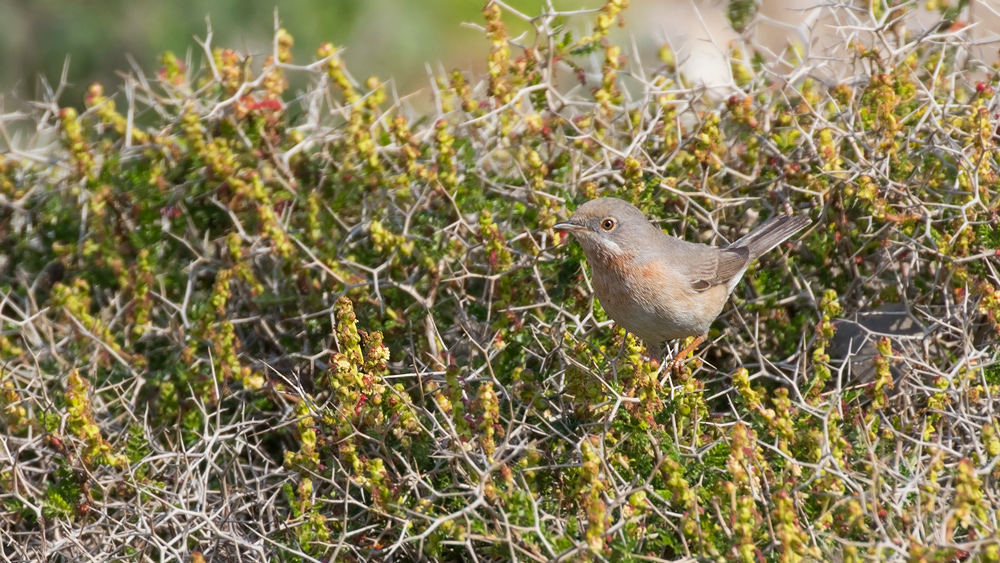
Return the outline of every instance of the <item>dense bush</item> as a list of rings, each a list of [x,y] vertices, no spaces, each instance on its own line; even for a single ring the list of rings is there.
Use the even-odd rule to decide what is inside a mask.
[[[2,552],[8,560],[393,561],[427,560],[998,561],[1000,317],[997,67],[985,64],[957,24],[917,38],[902,32],[910,7],[826,10],[844,37],[840,60],[805,58],[796,46],[773,56],[741,43],[731,47],[732,83],[708,90],[683,77],[666,48],[658,65],[643,64],[607,39],[627,1],[611,0],[598,14],[545,14],[532,22],[538,34],[517,42],[507,36],[499,3],[486,5],[484,33],[492,44],[488,76],[440,75],[433,86],[430,110],[415,109],[386,82],[353,80],[331,45],[320,46],[315,63],[292,65],[287,32],[276,33],[273,56],[252,62],[205,42],[203,64],[166,55],[156,76],[130,78],[114,97],[94,84],[80,116],[53,96],[32,112],[0,117],[0,360],[4,439]],[[680,237],[718,244],[733,240],[782,207],[812,216],[815,225],[753,267],[699,353],[677,375],[644,358],[642,345],[609,322],[592,292],[581,249],[551,227],[580,203],[599,194],[626,198]],[[285,92],[291,72],[311,78],[308,92]],[[741,29],[751,25],[737,6],[730,12]]]

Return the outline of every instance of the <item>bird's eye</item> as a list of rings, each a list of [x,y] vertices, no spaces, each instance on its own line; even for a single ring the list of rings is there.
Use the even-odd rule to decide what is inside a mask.
[[[607,217],[609,218],[604,218],[601,222],[602,229],[608,232],[612,231],[616,227],[616,222],[613,218]]]

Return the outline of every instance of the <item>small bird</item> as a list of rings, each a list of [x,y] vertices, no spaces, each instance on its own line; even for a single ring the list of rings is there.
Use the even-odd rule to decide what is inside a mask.
[[[752,262],[812,222],[807,216],[776,215],[742,238],[727,246],[716,247],[688,242],[668,235],[649,222],[635,206],[616,198],[602,198],[585,202],[567,221],[556,224],[554,228],[572,233],[580,244],[591,266],[594,291],[608,315],[621,326],[645,342],[650,357],[660,360],[663,356],[661,345],[666,341],[693,336],[696,340],[673,359],[669,368],[678,369],[687,354],[703,341],[713,320],[720,314],[729,296]]]

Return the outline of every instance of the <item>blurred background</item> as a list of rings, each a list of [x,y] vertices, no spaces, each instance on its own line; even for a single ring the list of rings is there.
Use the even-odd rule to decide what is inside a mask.
[[[131,55],[148,76],[160,68],[159,55],[169,49],[182,59],[192,50],[196,66],[203,56],[194,38],[206,38],[209,18],[214,33],[213,46],[233,48],[243,55],[252,54],[258,65],[271,50],[276,8],[282,24],[295,38],[295,64],[312,62],[317,47],[326,40],[346,49],[342,54],[352,75],[361,82],[370,75],[393,80],[401,96],[428,86],[427,64],[436,70],[483,71],[489,47],[481,32],[462,23],[482,24],[481,11],[487,0],[104,0],[95,3],[76,0],[0,0],[0,104],[42,98],[41,77],[55,87],[69,55],[68,86],[59,103],[81,107],[85,88],[96,80],[109,92],[119,91],[123,82],[117,74],[131,71],[127,57]],[[735,35],[725,18],[731,0],[633,0],[624,15],[628,27],[612,39],[624,47],[636,46],[646,68],[659,66],[655,53],[663,43],[673,47],[688,76],[712,85],[729,80],[725,53]],[[843,55],[844,39],[836,37],[835,27],[849,22],[835,22],[814,7],[823,4],[818,0],[762,0],[754,41],[779,53],[789,41],[811,45],[811,53]],[[984,2],[978,8],[979,30],[1000,29],[995,8]],[[557,10],[598,9],[605,0],[550,0]],[[507,4],[527,15],[539,15],[545,4],[543,0],[506,0]],[[571,19],[566,25],[577,37],[588,32],[593,16]],[[528,26],[510,15],[504,18],[513,37],[527,30]]]
[[[86,85],[100,80],[109,91],[117,90],[122,82],[115,72],[129,72],[128,54],[150,75],[160,67],[158,56],[169,49],[182,59],[193,48],[196,64],[202,55],[193,37],[206,38],[208,17],[214,34],[213,45],[232,48],[243,54],[263,55],[271,52],[276,8],[283,26],[295,37],[294,63],[305,64],[313,60],[317,46],[326,41],[347,49],[342,55],[358,81],[372,75],[385,79],[392,76],[404,93],[428,85],[426,63],[467,70],[482,68],[490,46],[478,30],[460,25],[464,22],[482,23],[481,11],[486,1],[454,0],[105,0],[97,3],[74,0],[0,0],[0,96],[34,100],[42,95],[39,76],[56,85],[69,54],[69,87],[63,104],[79,105]],[[604,3],[600,0],[552,0],[557,9],[598,8]],[[508,0],[508,5],[536,16],[544,4],[539,0]],[[508,18],[507,24],[524,31],[514,18]]]

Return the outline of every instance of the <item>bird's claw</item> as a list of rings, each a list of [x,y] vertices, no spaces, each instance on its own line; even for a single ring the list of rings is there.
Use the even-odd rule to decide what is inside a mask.
[[[686,362],[683,358],[679,358],[675,357],[668,362],[665,369],[669,371],[679,375]]]

